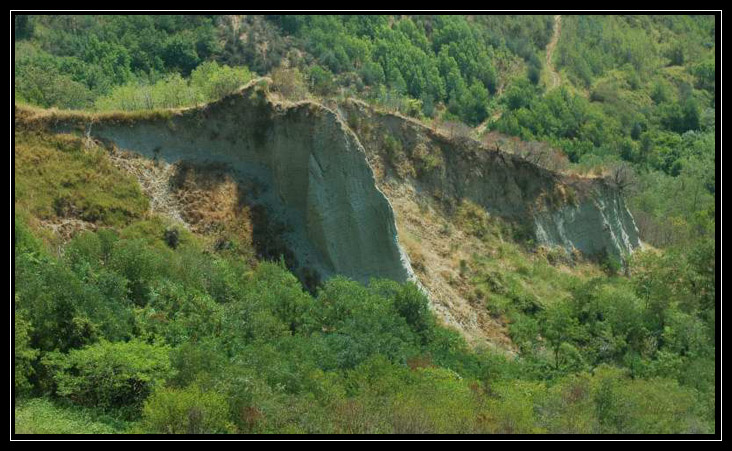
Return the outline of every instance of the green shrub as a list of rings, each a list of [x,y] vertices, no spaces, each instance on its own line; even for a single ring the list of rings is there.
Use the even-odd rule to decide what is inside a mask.
[[[319,95],[324,96],[331,94],[335,88],[335,85],[333,81],[333,74],[326,69],[324,69],[320,66],[315,65],[309,69],[308,73],[313,92]]]
[[[339,368],[352,368],[374,354],[379,353],[395,361],[405,362],[407,357],[416,353],[416,345],[419,339],[408,324],[406,319],[398,314],[392,300],[383,297],[379,294],[371,291],[356,282],[339,277],[328,280],[318,295],[318,301],[308,313],[307,326],[308,332],[320,334]]]
[[[217,434],[234,432],[234,427],[228,418],[229,410],[227,400],[223,395],[209,391],[205,391],[196,385],[184,389],[164,388],[157,389],[144,404],[142,416],[141,426],[145,433],[170,434]]]
[[[191,73],[190,82],[191,86],[202,96],[205,101],[214,101],[232,93],[247,83],[252,79],[252,75],[247,67],[231,67],[224,65],[220,65],[214,61],[209,61],[200,65]]]
[[[16,294],[15,299],[14,322],[14,383],[16,395],[31,388],[29,380],[34,371],[32,364],[36,359],[39,351],[30,347],[30,338],[31,326],[22,311],[17,310],[18,298]]]
[[[394,307],[399,315],[404,318],[415,333],[422,337],[423,343],[427,343],[432,337],[432,330],[435,326],[434,318],[431,313],[429,307],[429,300],[421,290],[414,283],[409,283],[402,285],[392,281],[384,280],[376,280],[369,283],[369,291],[377,290],[385,297],[392,300]],[[390,289],[391,293],[385,291]]]
[[[652,434],[675,433],[709,433],[708,426],[701,419],[700,410],[702,409],[694,391],[680,386],[674,381],[667,379],[654,379],[648,380],[624,378],[617,369],[603,367],[596,371],[594,398],[595,409],[601,432],[608,433],[624,433],[628,434],[641,433]]]
[[[384,147],[389,157],[393,160],[400,156],[402,153],[402,146],[401,141],[397,140],[391,134],[385,133],[383,139]]]
[[[141,240],[126,240],[120,242],[114,247],[110,260],[110,267],[127,280],[128,298],[137,305],[144,306],[152,297],[153,282],[164,274],[167,268],[163,253],[156,252]]]
[[[24,312],[32,327],[30,334],[32,347],[45,351],[57,350],[66,351],[71,348],[78,348],[94,342],[100,338],[121,339],[128,337],[130,332],[130,313],[126,308],[124,301],[125,293],[120,291],[120,287],[124,287],[124,282],[108,271],[88,284],[63,263],[49,258],[38,259],[29,254],[19,255],[16,261],[16,269],[17,293],[19,297],[18,305]]]
[[[129,111],[187,107],[202,103],[214,101],[234,92],[251,80],[252,76],[249,70],[245,67],[236,67],[222,66],[213,61],[200,64],[191,74],[190,79],[186,79],[178,74],[172,74],[152,84],[134,83],[115,87],[108,95],[98,98],[95,103],[95,108],[100,111],[117,110]]]
[[[166,346],[148,344],[138,340],[114,343],[105,341],[80,349],[71,350],[68,354],[48,353],[43,360],[44,365],[50,369],[57,387],[56,392],[59,396],[65,397],[80,405],[98,407],[103,409],[126,408],[135,413],[154,389],[173,375],[169,357],[170,349]]]

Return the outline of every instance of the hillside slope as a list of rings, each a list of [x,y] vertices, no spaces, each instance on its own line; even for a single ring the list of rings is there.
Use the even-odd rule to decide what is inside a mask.
[[[233,433],[706,434],[717,432],[717,391],[716,202],[716,60],[720,21],[710,15],[265,15],[14,15],[13,255],[14,434],[74,433],[195,434]]]
[[[640,245],[637,229],[619,191],[603,179],[565,175],[544,169],[515,155],[489,149],[471,139],[447,136],[409,118],[379,112],[358,101],[347,101],[330,109],[314,102],[279,102],[267,94],[266,80],[255,81],[237,93],[202,107],[138,116],[103,114],[92,117],[81,113],[23,112],[24,121],[45,123],[58,132],[78,131],[116,151],[131,151],[164,164],[220,168],[248,197],[248,203],[266,209],[268,220],[282,225],[275,238],[282,240],[287,263],[309,287],[338,274],[366,283],[370,278],[388,278],[399,282],[418,281],[431,295],[435,309],[445,322],[459,329],[472,341],[511,347],[502,326],[485,307],[470,302],[471,292],[454,288],[453,275],[460,271],[453,252],[429,246],[442,240],[438,235],[416,246],[413,238],[429,236],[427,228],[412,229],[405,218],[423,216],[421,224],[451,223],[450,214],[466,202],[507,223],[518,241],[529,239],[542,246],[563,248],[568,255],[576,251],[591,257],[624,258]],[[420,205],[435,205],[431,220]],[[264,252],[276,258],[279,251]],[[420,271],[412,270],[414,260]]]

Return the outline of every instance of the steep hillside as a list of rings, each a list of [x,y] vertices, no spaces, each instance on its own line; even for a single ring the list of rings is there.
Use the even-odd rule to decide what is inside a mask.
[[[271,258],[282,256],[308,287],[313,288],[321,281],[340,274],[365,283],[372,278],[387,278],[400,282],[419,281],[431,296],[436,311],[445,322],[461,330],[471,341],[511,348],[503,321],[474,298],[475,283],[454,281],[464,277],[464,258],[456,258],[456,249],[437,249],[453,240],[434,232],[436,224],[456,223],[452,216],[466,205],[474,205],[479,216],[494,217],[510,229],[510,242],[532,242],[548,248],[561,247],[570,260],[577,256],[623,259],[639,246],[637,229],[619,191],[603,179],[572,176],[549,171],[514,155],[486,147],[469,138],[450,136],[398,115],[382,113],[358,101],[347,101],[329,108],[313,102],[290,103],[274,100],[267,92],[267,79],[262,79],[221,100],[202,107],[144,115],[86,114],[21,111],[22,121],[44,123],[57,132],[75,132],[102,143],[115,154],[129,150],[167,167],[218,168],[208,176],[215,179],[227,178],[233,185],[229,195],[267,215],[258,228],[268,228],[263,234],[253,225],[252,238],[260,247],[260,255]],[[170,200],[152,195],[161,213],[199,229],[188,210],[192,201],[172,192]],[[115,157],[119,165],[136,174],[143,186],[181,183],[176,170],[164,169],[159,174],[131,169],[130,159]],[[473,241],[473,253],[488,255],[491,251],[458,225],[463,243]],[[227,205],[225,194],[210,198],[207,217]]]
[[[507,325],[510,321],[494,301],[501,296],[501,289],[492,284],[486,290],[483,259],[492,259],[505,268],[521,271],[510,263],[510,254],[525,262],[532,261],[531,251],[516,248],[515,243],[534,243],[528,247],[558,253],[556,260],[576,264],[579,256],[601,261],[626,259],[640,244],[637,228],[618,189],[604,178],[586,178],[549,171],[518,156],[485,146],[478,141],[427,127],[420,122],[395,114],[378,111],[355,99],[332,106],[344,116],[363,144],[376,174],[377,184],[390,200],[397,217],[400,240],[410,258],[418,278],[430,293],[433,305],[441,318],[461,331],[473,343],[497,345],[505,350],[514,348],[508,337]],[[538,302],[552,302],[551,298],[566,296],[566,289],[561,287],[562,271],[547,265],[528,280],[532,290],[551,279],[551,288],[538,298]],[[570,270],[577,274],[593,270],[576,268]]]
[[[431,195],[444,203],[453,203],[468,200],[483,207],[490,213],[522,225],[539,244],[564,247],[569,253],[576,249],[589,256],[608,254],[621,259],[640,245],[637,228],[618,189],[602,178],[585,178],[564,175],[544,169],[518,156],[488,148],[467,137],[449,136],[431,129],[415,121],[394,114],[378,112],[358,101],[348,101],[343,109],[372,158],[372,163],[384,167],[381,182],[408,183],[419,193]],[[400,160],[406,163],[408,169],[399,168]]]
[[[67,120],[54,126],[57,131],[67,131],[75,127],[87,127],[89,135],[117,147],[170,163],[182,161],[195,165],[219,164],[224,166],[242,183],[255,182],[256,193],[251,200],[266,207],[274,220],[286,223],[285,239],[296,260],[292,266],[315,273],[319,279],[341,274],[365,282],[371,277],[386,277],[403,282],[410,278],[409,262],[399,250],[392,211],[385,197],[376,187],[362,148],[357,139],[332,112],[314,103],[280,104],[270,102],[257,87],[253,86],[237,94],[202,108],[175,113],[172,117],[117,124],[111,117],[100,116],[98,121],[85,125],[83,116],[70,116]]]

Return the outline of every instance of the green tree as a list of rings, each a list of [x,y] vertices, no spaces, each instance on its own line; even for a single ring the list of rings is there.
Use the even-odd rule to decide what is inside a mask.
[[[309,77],[313,92],[319,95],[326,96],[332,93],[335,87],[333,80],[333,75],[327,70],[317,65],[310,68],[309,73]]]
[[[565,301],[558,301],[553,304],[544,310],[540,324],[540,329],[542,334],[551,348],[553,353],[555,369],[559,370],[563,365],[568,363],[574,353],[573,347],[569,348],[574,342],[586,338],[587,331],[580,323],[578,319],[574,316],[571,306]]]
[[[29,379],[33,375],[34,371],[32,364],[34,363],[39,353],[38,350],[31,348],[30,341],[31,324],[26,318],[22,311],[17,310],[18,297],[16,294],[15,299],[14,324],[14,386],[17,394],[32,388]]]

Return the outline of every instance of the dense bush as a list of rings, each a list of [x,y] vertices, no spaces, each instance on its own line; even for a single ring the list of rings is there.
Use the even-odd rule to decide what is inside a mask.
[[[95,108],[101,110],[135,110],[169,108],[177,108],[196,105],[217,100],[233,92],[251,80],[251,74],[246,67],[237,67],[233,68],[213,62],[205,62],[192,71],[188,80],[175,73],[159,80],[152,85],[142,84],[138,82],[113,88],[108,95],[98,98],[95,103]]]
[[[50,353],[45,356],[43,364],[49,368],[56,386],[56,393],[60,396],[66,397],[78,404],[106,409],[130,407],[138,410],[144,401],[156,387],[172,376],[173,372],[170,363],[169,354],[170,350],[167,346],[152,345],[136,340],[132,341],[112,343],[104,341],[79,349],[71,350],[68,354]]]
[[[143,409],[142,420],[142,428],[145,433],[172,434],[213,434],[234,432],[234,426],[228,421],[229,414],[227,401],[222,395],[211,392],[205,392],[195,385],[183,390],[173,389],[158,389],[146,401]]]
[[[14,385],[17,395],[31,388],[30,378],[34,372],[32,365],[38,355],[38,350],[31,348],[30,343],[30,324],[25,318],[23,312],[15,310],[14,315]],[[18,303],[16,294],[15,305],[19,304]]]

